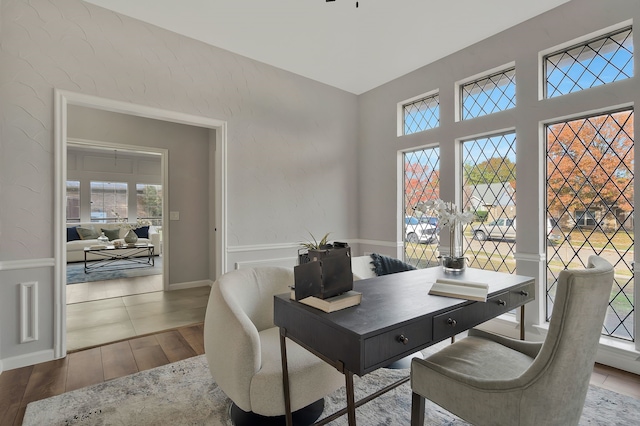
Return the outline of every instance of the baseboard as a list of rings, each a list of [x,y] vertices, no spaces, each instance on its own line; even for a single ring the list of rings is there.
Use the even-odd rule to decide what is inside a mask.
[[[0,360],[0,372],[2,372],[4,367],[5,370],[10,370],[23,367],[37,364],[55,359],[53,348],[41,351],[27,354],[14,357],[11,357]]]
[[[602,339],[597,352],[596,362],[639,375],[640,375],[640,354],[634,350],[626,350],[607,344],[606,339]]]
[[[212,286],[213,282],[214,281],[208,280],[198,280],[200,281],[196,281],[180,283],[169,284],[169,291],[184,289],[193,288],[197,287]]]

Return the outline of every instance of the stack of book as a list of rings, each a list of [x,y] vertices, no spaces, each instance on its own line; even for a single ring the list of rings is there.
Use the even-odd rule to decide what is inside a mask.
[[[438,278],[431,288],[428,294],[479,301],[486,302],[489,286],[485,283],[474,282],[459,280]]]
[[[354,306],[359,305],[361,301],[362,295],[361,293],[353,290],[328,298],[324,299],[312,296],[301,299],[299,302],[323,311],[327,313],[333,312]],[[295,290],[291,289],[291,299],[295,300]]]

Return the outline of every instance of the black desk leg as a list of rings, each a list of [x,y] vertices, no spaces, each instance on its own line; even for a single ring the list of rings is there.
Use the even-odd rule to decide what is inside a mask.
[[[418,394],[412,391],[411,419],[411,426],[424,426],[425,408],[425,398]]]
[[[290,394],[288,372],[287,360],[286,347],[286,330],[280,327],[280,345],[281,355],[282,371],[283,387],[285,407],[286,426],[293,426],[291,406],[290,399]]]
[[[349,426],[356,426],[356,421],[355,411],[356,407],[355,404],[354,387],[353,374],[350,370],[345,370],[346,386],[347,405],[348,423]]]
[[[520,308],[520,340],[525,340],[525,307],[523,304]]]

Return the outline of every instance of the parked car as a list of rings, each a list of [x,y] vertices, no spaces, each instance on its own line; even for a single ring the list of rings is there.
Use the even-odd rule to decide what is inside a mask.
[[[516,218],[498,218],[486,224],[485,223],[472,227],[473,236],[476,240],[483,241],[490,239],[509,239],[514,240],[516,236]],[[553,227],[550,219],[547,219],[547,236],[548,244],[557,244],[563,241],[562,233],[558,229]]]
[[[498,218],[487,223],[482,223],[472,228],[473,236],[476,240],[483,241],[490,239],[515,239],[516,235],[516,218]]]
[[[410,216],[405,216],[405,241],[413,243],[432,243],[438,241],[438,236],[436,230],[436,226],[428,223],[423,223],[417,218]]]
[[[427,223],[432,225],[436,227],[438,226],[438,218],[436,217],[428,216],[424,215],[419,218],[419,219],[421,223]]]

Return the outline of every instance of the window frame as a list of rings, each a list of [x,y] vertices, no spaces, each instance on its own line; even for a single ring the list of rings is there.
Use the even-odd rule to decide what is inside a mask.
[[[396,106],[397,110],[397,136],[399,137],[412,135],[424,132],[431,129],[440,127],[441,110],[440,109],[440,89],[434,89],[411,98],[398,102]],[[438,126],[428,129],[406,134],[404,130],[405,129],[404,114],[404,110],[405,106],[410,104],[419,102],[425,99],[427,99],[434,96],[438,96]]]
[[[517,107],[517,84],[514,88],[513,106],[512,107],[472,117],[464,118],[464,87],[485,79],[490,79],[490,78],[513,70],[514,74],[514,82],[517,75],[517,69],[514,61],[513,62],[481,73],[460,81],[456,85],[456,99],[457,103],[456,108],[456,121],[467,121],[487,116],[506,111]]]

